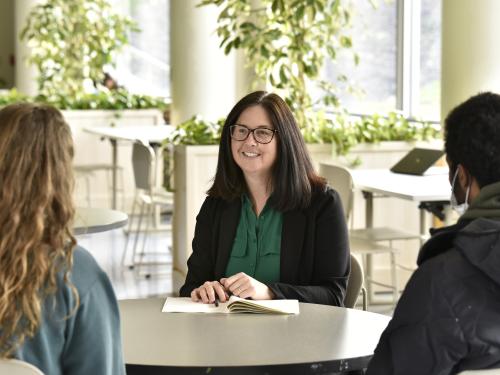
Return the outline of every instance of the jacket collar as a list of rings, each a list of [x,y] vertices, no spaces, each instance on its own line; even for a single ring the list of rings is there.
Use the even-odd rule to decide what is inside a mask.
[[[424,244],[420,250],[417,260],[417,265],[419,266],[427,260],[447,251],[448,250],[453,247],[453,242],[458,232],[468,224],[471,220],[461,220],[454,225],[442,228],[436,229],[431,229],[431,238]]]

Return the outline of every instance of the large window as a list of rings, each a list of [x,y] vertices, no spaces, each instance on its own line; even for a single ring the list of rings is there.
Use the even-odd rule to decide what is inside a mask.
[[[126,47],[125,51],[119,56],[116,67],[111,73],[118,83],[134,93],[145,94],[156,96],[170,97],[170,65],[169,38],[170,34],[169,25],[170,0],[110,0],[114,7],[121,13],[129,16],[136,21],[141,31],[130,36],[130,46]]]
[[[346,74],[350,85],[354,88],[353,92],[342,92],[341,97],[342,104],[352,113],[382,113],[396,109],[403,111],[408,116],[419,117],[429,120],[440,120],[440,74],[441,0],[408,0],[378,1],[378,7],[374,8],[368,0],[353,0],[352,28],[351,32],[354,49],[360,57],[359,66],[354,65],[351,51],[343,51],[336,62],[327,62],[325,72],[326,76],[333,81],[339,73]]]

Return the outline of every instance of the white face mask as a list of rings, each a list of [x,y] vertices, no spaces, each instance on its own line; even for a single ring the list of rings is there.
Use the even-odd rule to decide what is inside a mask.
[[[457,212],[460,216],[462,216],[468,208],[469,204],[468,203],[468,198],[470,190],[470,184],[467,188],[466,193],[465,200],[463,203],[459,204],[454,193],[454,189],[455,183],[457,179],[458,173],[458,168],[457,168],[452,181],[451,188],[451,193],[450,202],[451,208]]]

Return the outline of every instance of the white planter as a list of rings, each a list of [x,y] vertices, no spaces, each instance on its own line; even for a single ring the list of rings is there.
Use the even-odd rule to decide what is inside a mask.
[[[145,110],[124,110],[120,111],[108,110],[73,110],[61,111],[72,130],[75,150],[74,165],[105,164],[111,165],[112,161],[111,143],[107,140],[101,140],[98,136],[84,132],[83,128],[95,126],[115,126],[119,127],[126,126],[159,125],[164,123],[161,111],[154,109]],[[123,178],[118,177],[118,185],[121,190],[118,195],[118,209],[128,211],[135,192],[131,160],[131,142],[118,142],[118,165],[122,168]],[[111,207],[111,174],[101,171],[95,173],[91,178],[91,189],[90,193],[92,207]],[[86,206],[86,194],[85,181],[77,176],[75,192],[75,200],[77,205]],[[124,186],[121,186],[122,180]]]
[[[197,215],[216,170],[218,151],[218,146],[176,146],[175,151],[175,208],[173,237],[174,293],[183,284],[187,269],[187,260],[192,251],[191,247]],[[332,144],[307,144],[314,166],[317,170],[320,162],[334,159],[342,163],[347,163],[357,157],[361,159],[361,168],[389,168],[414,147],[418,146],[423,147],[442,148],[442,141],[430,142],[384,142],[377,144],[361,144],[352,149],[346,157],[332,158]],[[419,225],[417,208],[414,203],[402,201],[397,199],[382,199],[375,201],[375,223],[394,226],[418,232]],[[358,204],[354,208],[354,227],[364,227],[364,204]],[[414,263],[418,244],[410,244],[410,254],[405,258]],[[359,192],[355,198],[355,202],[363,202],[363,197]],[[386,268],[382,263],[379,268]]]

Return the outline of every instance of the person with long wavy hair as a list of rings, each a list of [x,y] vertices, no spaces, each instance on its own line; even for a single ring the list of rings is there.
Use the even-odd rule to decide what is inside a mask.
[[[73,147],[71,131],[59,110],[49,106],[23,103],[6,106],[0,111],[0,358],[17,358],[33,364],[47,374],[124,374],[118,309],[116,299],[108,278],[88,252],[77,245],[72,232],[72,223],[75,210],[72,196],[74,181],[72,169]]]

